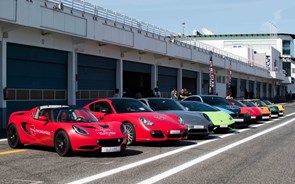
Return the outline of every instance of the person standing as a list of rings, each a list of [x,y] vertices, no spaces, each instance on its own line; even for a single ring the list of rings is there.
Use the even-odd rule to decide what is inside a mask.
[[[178,99],[177,89],[176,91],[175,87],[171,92],[171,99],[176,100]]]
[[[229,91],[227,97],[226,95],[226,99],[233,99],[231,91]]]
[[[155,88],[154,89],[155,93],[154,91],[155,97],[161,97],[161,93],[157,87]]]

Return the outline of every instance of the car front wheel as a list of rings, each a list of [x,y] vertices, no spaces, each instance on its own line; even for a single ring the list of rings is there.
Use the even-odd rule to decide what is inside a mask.
[[[127,145],[130,145],[135,144],[135,130],[132,124],[128,123],[123,124],[127,127],[126,128],[128,134],[128,138]]]
[[[11,125],[10,125],[7,131],[7,139],[8,143],[11,148],[20,148],[24,145],[20,142],[20,139],[18,131],[15,125],[13,124]]]
[[[59,156],[65,157],[66,156],[70,156],[71,154],[71,146],[70,141],[67,134],[63,131],[58,131],[60,132],[56,133],[55,137],[54,144],[55,149]]]

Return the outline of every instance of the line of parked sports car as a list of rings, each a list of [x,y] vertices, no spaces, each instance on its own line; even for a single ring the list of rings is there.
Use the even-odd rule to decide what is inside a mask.
[[[283,115],[285,110],[283,106],[271,104],[269,101],[256,100],[244,100],[240,101],[232,99],[227,100],[221,97],[210,95],[193,95],[181,101],[177,101],[166,98],[144,98],[139,100],[130,98],[109,98],[96,100],[82,107],[62,105],[45,105],[36,107],[30,110],[14,112],[10,116],[7,131],[7,137],[8,143],[11,148],[19,148],[26,144],[39,145],[53,147],[60,156],[67,156],[74,152],[99,151],[103,153],[115,152],[120,153],[124,151],[127,145],[131,145],[137,142],[166,141],[177,141],[189,138],[197,135],[206,136],[220,129],[229,130],[239,125],[244,125],[248,126],[252,121],[266,120]]]

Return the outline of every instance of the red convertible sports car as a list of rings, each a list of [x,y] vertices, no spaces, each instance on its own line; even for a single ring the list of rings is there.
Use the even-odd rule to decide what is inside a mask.
[[[187,126],[184,122],[182,118],[173,114],[165,114],[154,112],[148,107],[138,100],[130,98],[107,98],[98,100],[97,100],[86,105],[84,108],[91,110],[95,116],[103,122],[106,122],[115,120],[121,122],[126,126],[128,134],[128,146],[136,142],[161,141],[176,141],[187,138]]]
[[[39,106],[27,111],[21,111],[15,112],[10,115],[7,131],[8,143],[11,148],[17,148],[21,147],[25,144],[38,145],[53,147],[60,156],[66,156],[70,155],[72,151],[90,151],[113,152],[122,152],[126,149],[127,141],[127,131],[124,124],[117,122],[111,122],[105,123],[99,122],[95,116],[89,111],[83,108],[60,105],[47,105],[45,106]]]

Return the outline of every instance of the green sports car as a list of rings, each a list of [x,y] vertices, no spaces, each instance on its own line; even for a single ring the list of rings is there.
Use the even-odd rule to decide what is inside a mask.
[[[280,113],[278,106],[274,105],[268,105],[263,101],[259,99],[253,99],[254,102],[260,107],[268,107],[271,113],[271,117],[273,118],[277,118],[279,115],[279,111]]]
[[[194,101],[179,101],[181,102],[178,102],[190,111],[197,111],[202,112],[208,115],[213,123],[214,125],[214,130],[221,129],[230,129],[234,126],[235,120],[227,113],[220,110],[205,103]]]

